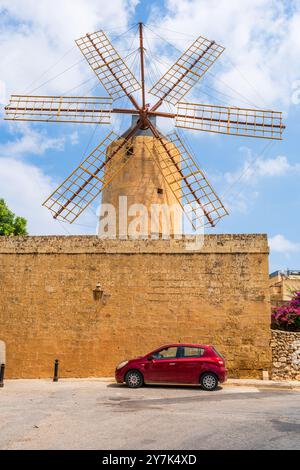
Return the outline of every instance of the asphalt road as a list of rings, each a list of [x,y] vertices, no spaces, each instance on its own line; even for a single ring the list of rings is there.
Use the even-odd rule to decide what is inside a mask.
[[[295,390],[272,390],[253,387],[227,386],[214,392],[206,392],[194,387],[175,387],[149,386],[136,390],[98,380],[68,380],[55,383],[43,380],[6,381],[5,388],[0,389],[0,449],[187,449],[300,449],[300,392]]]

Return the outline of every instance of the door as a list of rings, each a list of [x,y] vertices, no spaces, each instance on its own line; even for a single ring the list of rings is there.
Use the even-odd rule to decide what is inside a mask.
[[[5,342],[1,340],[0,341],[0,365],[6,363],[6,353]]]
[[[176,361],[176,365],[174,369],[176,382],[179,383],[194,384],[199,383],[199,378],[201,374],[203,363],[202,357],[204,353],[204,349],[197,347],[191,347],[185,346],[180,348],[180,354]]]
[[[146,380],[152,382],[172,382],[176,381],[176,370],[175,372],[178,351],[178,347],[169,347],[155,352],[152,356],[153,356],[153,360],[148,362],[145,367],[147,370],[145,376]]]

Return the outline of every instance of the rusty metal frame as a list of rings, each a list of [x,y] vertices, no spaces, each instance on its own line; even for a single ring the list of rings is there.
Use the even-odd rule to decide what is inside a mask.
[[[139,22],[139,30],[140,50],[140,58],[141,76],[141,80],[142,100],[142,109],[144,110],[146,109],[145,90],[145,81],[144,62],[144,53],[143,34],[143,23]]]
[[[190,209],[196,219],[201,223],[201,216],[205,216],[210,226],[214,227],[219,219],[229,214],[218,197],[202,171],[192,157],[177,133],[175,132],[167,136],[167,140],[160,136],[155,127],[150,122],[150,127],[154,136],[158,140],[155,146],[158,156],[156,159],[163,176],[175,197],[185,212],[195,229],[195,225],[186,210],[186,204],[192,204],[196,203],[201,209],[201,214],[197,214],[194,206]],[[168,160],[166,158],[167,154]]]
[[[217,106],[193,103],[186,103],[180,102],[177,104],[176,127],[223,134],[250,137],[263,138],[277,140],[282,140],[282,133],[285,127],[282,123],[282,113],[269,110],[262,110],[246,108]]]
[[[52,96],[38,96],[12,95],[10,101],[9,105],[5,107],[6,115],[4,120],[33,121],[60,122],[82,123],[89,124],[110,124],[111,120],[112,104],[112,97],[74,97],[70,96],[66,97]]]
[[[137,125],[125,138],[121,138],[113,132],[109,133],[106,137],[89,155],[62,183],[47,199],[42,205],[46,207],[52,212],[54,219],[58,218],[73,223],[88,206],[107,186],[111,182],[115,175],[121,171],[131,158],[130,156],[123,160],[121,164],[113,170],[115,171],[109,175],[105,171],[114,156],[129,144],[131,138],[137,130]],[[107,147],[117,140],[122,140],[109,156],[106,153]]]
[[[148,92],[158,97],[159,101],[150,110],[155,111],[162,104],[164,100],[174,105],[188,93],[191,89],[217,60],[223,52],[225,48],[201,36],[180,56],[180,57]]]
[[[136,109],[139,109],[139,106],[132,95],[132,93],[141,89],[141,86],[111,43],[103,31],[87,34],[87,35],[75,41],[77,45],[94,72],[105,88],[109,95],[116,99],[117,99],[125,95],[130,99]]]

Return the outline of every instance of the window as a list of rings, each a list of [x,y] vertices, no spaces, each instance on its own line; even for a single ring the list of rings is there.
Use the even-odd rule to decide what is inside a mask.
[[[153,356],[156,359],[173,359],[177,357],[177,347],[169,347],[171,348],[167,348],[154,353]]]
[[[204,352],[204,350],[203,348],[191,347],[184,347],[184,353],[183,357],[190,358],[197,358],[203,356]]]
[[[214,347],[212,348],[217,355],[223,359],[224,359],[224,356]]]
[[[134,150],[133,146],[131,146],[127,148],[126,151],[126,155],[128,156],[132,156],[134,152]]]
[[[132,156],[134,154],[134,150],[133,146],[129,146],[131,147],[127,147],[126,152],[125,150],[124,161],[127,161],[131,155]]]
[[[164,192],[162,188],[158,188],[157,191],[158,194],[163,194],[163,192]]]

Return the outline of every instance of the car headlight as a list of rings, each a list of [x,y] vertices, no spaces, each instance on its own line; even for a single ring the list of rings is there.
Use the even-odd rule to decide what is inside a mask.
[[[125,361],[124,361],[117,365],[116,369],[120,369],[124,367],[126,365],[127,365],[129,361],[127,360]]]

